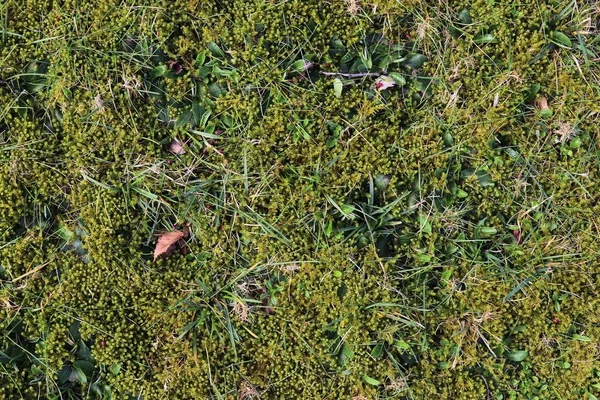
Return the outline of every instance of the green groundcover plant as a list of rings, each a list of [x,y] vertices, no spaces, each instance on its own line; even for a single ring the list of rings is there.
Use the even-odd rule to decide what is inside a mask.
[[[600,5],[594,0],[0,0],[0,399],[578,399],[597,400],[600,395],[600,56]]]

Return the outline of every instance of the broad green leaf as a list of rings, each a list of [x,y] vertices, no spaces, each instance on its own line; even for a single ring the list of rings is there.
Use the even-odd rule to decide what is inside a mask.
[[[427,57],[421,54],[414,54],[407,59],[402,63],[403,65],[412,69],[420,69],[427,60]]]
[[[551,33],[551,37],[554,42],[565,47],[570,48],[573,46],[572,42],[567,35],[559,31],[554,31]]]
[[[76,367],[73,367],[72,371],[75,377],[80,383],[85,384],[86,384],[88,380],[87,377],[84,372],[80,369]]]
[[[585,393],[588,399],[589,400],[598,400],[598,398],[594,395],[588,391],[585,392]]]
[[[398,86],[402,86],[406,84],[406,80],[404,76],[401,74],[397,72],[390,72],[389,75],[389,77],[393,79]]]
[[[516,362],[520,362],[524,360],[524,359],[528,357],[528,352],[525,350],[514,350],[504,354],[504,355],[508,360]]]
[[[82,360],[78,360],[74,362],[73,367],[82,371],[83,371],[86,376],[92,376],[92,373],[93,375],[95,369],[94,364],[88,361]]]
[[[464,9],[459,13],[458,17],[460,22],[463,24],[467,25],[472,23],[472,19],[469,10],[465,9]]]

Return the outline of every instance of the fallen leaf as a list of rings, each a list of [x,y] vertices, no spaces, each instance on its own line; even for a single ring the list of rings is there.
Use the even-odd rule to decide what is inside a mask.
[[[377,79],[375,83],[376,87],[377,90],[382,91],[380,90],[385,90],[396,85],[396,83],[394,79],[388,76],[382,76]]]
[[[536,106],[540,109],[540,115],[543,117],[549,117],[553,115],[552,109],[548,106],[548,102],[545,96],[539,96],[535,101]]]
[[[341,80],[339,78],[335,78],[335,79],[333,82],[334,91],[335,95],[337,98],[341,97],[343,88],[343,84]]]
[[[186,236],[186,233],[181,231],[173,231],[162,234],[158,240],[154,252],[154,260],[163,255],[170,255],[176,247],[178,242]]]
[[[168,66],[175,75],[179,75],[183,70],[183,68],[180,63],[176,62],[178,61],[171,60],[168,62]]]
[[[536,106],[542,110],[548,109],[548,103],[546,97],[542,96],[541,96],[536,99]]]
[[[186,150],[184,148],[184,144],[181,140],[177,139],[173,139],[169,144],[168,146],[168,150],[174,154],[179,155],[185,154]]]

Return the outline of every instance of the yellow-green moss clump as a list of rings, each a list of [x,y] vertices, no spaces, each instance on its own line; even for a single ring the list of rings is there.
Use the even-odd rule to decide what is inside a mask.
[[[103,1],[5,0],[0,6],[0,399],[355,399],[595,399],[600,395],[599,204],[600,72],[599,11],[593,2],[547,1],[326,1]],[[174,229],[185,233],[185,243],[172,246],[167,257],[152,255],[159,236]]]

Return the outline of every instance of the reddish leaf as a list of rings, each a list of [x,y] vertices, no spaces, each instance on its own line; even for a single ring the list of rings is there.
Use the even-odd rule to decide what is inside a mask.
[[[157,242],[156,247],[154,253],[154,260],[163,255],[170,255],[176,247],[178,242],[186,236],[186,232],[176,231],[168,232],[161,235]]]
[[[380,90],[385,90],[392,87],[396,85],[396,83],[393,78],[392,78],[388,76],[382,76],[376,80],[375,85],[377,90],[382,91]]]
[[[175,75],[179,75],[183,70],[183,68],[180,63],[176,62],[178,61],[170,60],[168,63],[168,67],[172,70]]]

